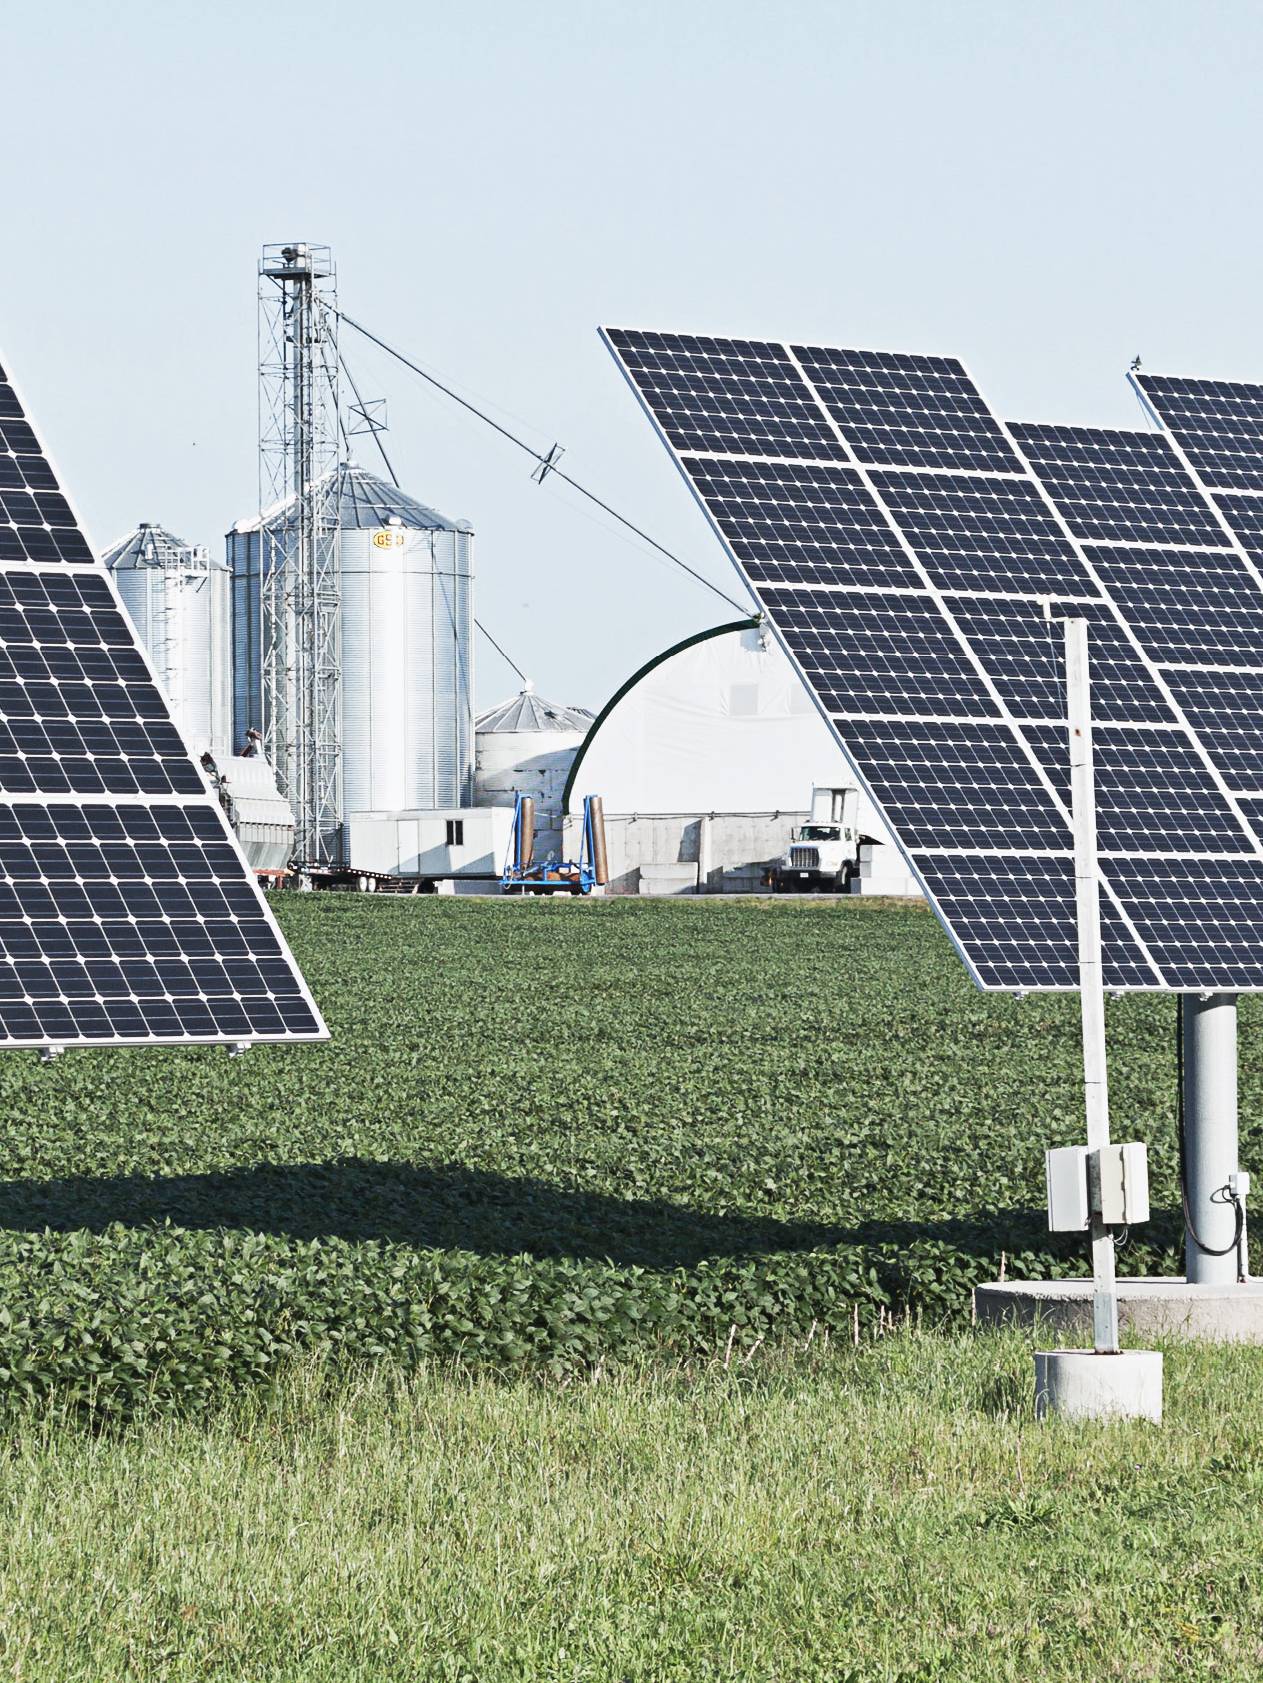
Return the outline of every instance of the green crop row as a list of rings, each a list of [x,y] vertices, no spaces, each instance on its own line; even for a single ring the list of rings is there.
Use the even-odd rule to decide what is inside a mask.
[[[910,1308],[933,1320],[967,1315],[972,1287],[1006,1266],[1012,1275],[1084,1271],[1084,1247],[1043,1228],[1042,1150],[1082,1136],[1076,1003],[1072,997],[988,998],[974,991],[930,915],[915,907],[793,902],[545,904],[325,896],[282,898],[278,907],[335,1035],[328,1047],[259,1049],[237,1062],[214,1050],[75,1054],[48,1068],[17,1054],[0,1061],[0,1380],[10,1399],[55,1392],[116,1413],[144,1398],[179,1405],[270,1376],[300,1351],[348,1359],[439,1360],[566,1372],[652,1350],[682,1354],[851,1328],[854,1317]],[[1137,997],[1109,1006],[1115,1133],[1150,1141],[1156,1218],[1119,1258],[1131,1272],[1176,1268],[1171,1001]],[[1249,1124],[1260,1088],[1248,1001],[1243,1009],[1243,1114]]]

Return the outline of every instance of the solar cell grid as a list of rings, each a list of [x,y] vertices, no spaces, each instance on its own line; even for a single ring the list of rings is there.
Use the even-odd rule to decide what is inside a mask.
[[[86,1039],[217,1038],[312,1033],[314,1018],[297,976],[214,812],[207,807],[23,803],[0,807],[0,1037],[68,1043]]]
[[[1263,988],[1263,860],[1256,858],[1201,859],[1182,855],[1177,859],[1112,860],[1103,866],[1103,875],[1115,887],[1140,936],[1174,989],[1239,991]]]
[[[1263,562],[1263,497],[1245,494],[1219,493],[1212,499],[1221,512],[1244,549],[1257,566]]]
[[[1171,543],[1224,547],[1229,541],[1163,435],[1133,431],[1012,423],[1009,429],[1076,536],[1090,542]]]
[[[1064,721],[1066,708],[1060,626],[1050,622],[1039,602],[985,600],[980,598],[950,597],[949,609],[984,665],[1009,710],[1020,720]],[[1072,611],[1088,620],[1089,628],[1093,716],[1104,722],[1160,723],[1175,726],[1178,719],[1142,660],[1106,605],[1075,604]],[[1071,607],[1061,604],[1056,611],[1069,614]]]
[[[1238,820],[1182,731],[1101,726],[1094,730],[1094,758],[1098,792],[1097,807],[1098,845],[1101,857],[1128,852],[1216,852],[1244,854],[1248,849]],[[1065,725],[1029,726],[1025,732],[1058,794],[1069,808],[1070,783]]]
[[[1263,592],[1239,557],[1229,553],[1110,549],[1096,557],[1098,570],[1148,655],[1159,665],[1193,663],[1263,665]]]
[[[1225,978],[1216,983],[1216,959],[1225,918],[1263,926],[1263,845],[1224,790],[1215,740],[1193,735],[1166,692],[1182,705],[1191,673],[1161,662],[1196,657],[1220,668],[1263,646],[1262,594],[1203,492],[1165,438],[1116,430],[1014,427],[1015,450],[958,363],[944,359],[791,348],[861,468],[859,477],[899,535],[927,588],[883,578],[869,590],[838,574],[839,589],[795,588],[759,569],[786,561],[778,543],[808,551],[830,524],[829,548],[846,548],[839,527],[874,530],[865,497],[821,511],[781,484],[763,483],[754,534],[707,463],[677,455],[905,849],[968,964],[984,987],[1075,987],[1077,980],[1061,618],[1079,614],[1089,621],[1103,874],[1106,979],[1112,987],[1254,987],[1263,984],[1263,965],[1251,969],[1240,944],[1225,949]],[[1169,889],[1186,865],[1218,909],[1173,910]],[[1237,743],[1237,769],[1263,804],[1254,741]],[[661,395],[627,367],[633,385],[671,443]],[[1033,755],[1061,799],[1050,794],[1028,756]]]
[[[833,713],[980,716],[994,715],[997,710],[984,685],[929,596],[894,599],[871,593],[846,592],[843,621],[836,598],[817,591],[768,586],[760,594],[826,709]]]
[[[1263,491],[1263,386],[1234,382],[1187,379],[1138,373],[1131,375],[1136,386],[1159,415],[1209,489]]]
[[[1039,495],[1027,480],[873,471],[870,480],[936,585],[947,591],[1006,592],[1084,598],[1100,596],[1096,586]]]
[[[1263,793],[1263,671],[1181,671],[1175,668],[1165,675],[1176,699],[1231,789]]]
[[[1008,726],[999,723],[960,724],[946,721],[841,721],[841,739],[870,770],[872,790],[908,848],[974,846],[978,839],[977,803],[985,800],[988,812],[988,843],[994,847],[1066,849],[1069,829]]]
[[[1021,464],[958,360],[794,345],[794,354],[859,460],[867,464],[1019,471]]]
[[[845,454],[784,349],[777,344],[695,337],[672,339],[665,336],[616,330],[610,336],[651,398],[670,441],[678,450],[845,460]]]
[[[758,582],[793,582],[919,589],[921,582],[893,531],[854,470],[850,468],[739,462],[697,457],[689,461],[693,482],[727,540]]]
[[[98,566],[11,386],[0,377],[0,1042],[15,1046],[172,1043],[325,1038],[324,1027],[201,774],[189,756],[103,569]]]
[[[983,987],[1015,989],[1064,989],[1078,986],[1074,875],[1073,859],[1029,853],[984,855],[919,854],[916,864],[953,937],[964,947]],[[1103,976],[1106,987],[1151,989],[1161,984],[1157,973],[1106,897],[1102,897]]]

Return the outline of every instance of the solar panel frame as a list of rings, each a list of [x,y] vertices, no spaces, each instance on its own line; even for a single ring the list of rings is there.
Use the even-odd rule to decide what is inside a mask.
[[[1263,848],[1245,810],[1207,752],[1173,692],[1147,654],[1092,562],[1097,545],[1077,535],[1006,424],[997,417],[997,425],[1017,461],[1016,472],[1033,486],[1068,545],[1085,569],[1096,595],[1091,608],[1111,620],[1158,700],[1157,722],[1173,727],[1185,743],[1201,774],[1213,788],[1216,799],[1229,814],[1242,851],[1213,854],[1222,863],[1263,861]],[[1225,985],[1243,991],[1260,987],[1260,979],[1243,976],[1235,967],[1229,981],[1220,983],[1205,969],[1207,954],[1199,955],[1203,970],[1194,983],[1186,979],[1184,954],[1180,958],[1181,975],[1178,980],[1168,979],[1146,946],[1109,874],[1109,858],[1102,856],[1103,916],[1126,932],[1126,938],[1141,958],[1137,965],[1134,955],[1115,967],[1109,986],[1147,991],[1181,991]],[[979,986],[1024,991],[1025,987],[1074,989],[1078,979],[1063,962],[1059,973],[1021,980],[1016,973],[1007,980],[986,980],[963,943],[917,860],[930,857],[924,844],[915,850],[904,842],[898,822],[891,822],[892,832],[909,868],[938,915],[956,951]],[[880,496],[875,496],[912,560],[917,564],[926,588],[955,637],[970,656],[986,686],[998,717],[1006,722],[1033,762],[1037,760],[1032,744],[1026,740],[1024,719],[1009,710],[1003,697],[977,661],[972,644],[955,621],[953,610],[966,599],[975,603],[988,599],[976,590],[966,596],[950,590],[937,590]],[[602,329],[602,337],[652,425],[662,439],[708,521],[735,564],[744,583],[766,599],[766,589],[751,580],[691,476],[689,458],[695,454],[714,455],[714,451],[696,453],[676,448],[659,423],[650,402],[638,387],[616,337],[636,330]],[[788,658],[804,680],[818,712],[842,747],[858,782],[881,813],[887,811],[870,778],[847,749],[842,721],[835,720],[778,624],[776,611],[770,612],[770,625]],[[889,468],[886,457],[866,467],[840,428],[837,435],[850,464],[858,469],[865,487],[874,492],[873,478],[883,472],[915,471]],[[958,477],[971,474],[982,478],[995,470],[986,465],[926,467],[922,464],[916,471]],[[953,365],[972,386],[973,382],[965,365],[953,359]],[[1070,814],[1049,785],[1048,791],[1062,809],[1068,826]],[[797,358],[799,347],[787,344],[777,347]],[[991,857],[1019,858],[991,849]],[[1060,594],[1055,599],[1068,610],[1071,604]],[[1011,600],[997,594],[994,600],[1007,606]],[[973,849],[974,857],[984,857],[988,849]],[[1064,725],[1064,715],[1046,722]],[[822,411],[830,414],[828,406],[818,397]],[[1037,856],[1027,851],[1019,856],[1028,860]],[[1015,599],[1030,603],[1029,593]],[[1059,857],[1066,858],[1070,838]],[[805,387],[815,390],[804,374]],[[713,339],[709,343],[721,345],[726,341]],[[1047,778],[1042,764],[1036,769]]]
[[[198,770],[198,760],[182,730],[152,660],[122,600],[112,575],[97,558],[98,553],[55,459],[5,356],[0,352],[0,395],[5,386],[13,397],[0,405],[0,444],[0,460],[10,459],[6,439],[12,435],[33,443],[44,462],[87,553],[87,558],[43,559],[0,556],[0,575],[102,578],[114,608],[131,634],[132,642],[150,684],[165,704],[167,718],[201,784],[201,791],[129,794],[110,799],[107,795],[0,792],[0,809],[107,807],[121,814],[166,807],[212,813],[218,839],[230,852],[273,948],[255,956],[256,961],[282,965],[312,1026],[262,1030],[249,1025],[194,1032],[103,1033],[90,1035],[40,1032],[22,1038],[0,1032],[0,1049],[29,1050],[85,1048],[115,1049],[216,1045],[320,1043],[330,1038],[328,1027],[220,803]],[[5,1014],[0,1002],[0,1024]]]

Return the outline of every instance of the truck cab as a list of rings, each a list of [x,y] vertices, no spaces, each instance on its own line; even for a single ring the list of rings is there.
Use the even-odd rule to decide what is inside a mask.
[[[787,852],[770,866],[767,881],[775,892],[847,892],[858,867],[860,836],[857,828],[858,791],[852,788],[814,787],[810,818],[796,829]]]

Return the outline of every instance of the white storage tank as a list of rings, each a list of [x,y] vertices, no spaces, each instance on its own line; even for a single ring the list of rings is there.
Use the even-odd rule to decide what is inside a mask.
[[[538,696],[529,680],[521,692],[478,717],[475,730],[476,755],[475,800],[479,806],[512,806],[517,792],[532,796],[536,804],[537,851],[543,856],[560,848],[563,794],[573,761],[593,721],[593,714],[584,708],[551,703]]]
[[[340,645],[341,667],[342,825],[355,812],[456,808],[470,805],[473,794],[473,533],[468,523],[452,521],[355,464],[339,468]],[[234,734],[240,743],[248,728],[268,729],[262,713],[260,594],[260,556],[282,549],[292,518],[292,502],[267,512],[263,524],[271,541],[261,544],[259,517],[239,521],[228,534],[228,558],[232,573]]]
[[[109,548],[102,558],[169,697],[177,721],[194,752],[227,752],[233,728],[230,647],[230,575],[225,563],[213,558],[204,546],[190,546],[158,524],[144,522]]]

